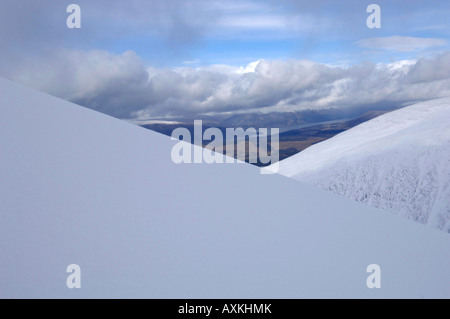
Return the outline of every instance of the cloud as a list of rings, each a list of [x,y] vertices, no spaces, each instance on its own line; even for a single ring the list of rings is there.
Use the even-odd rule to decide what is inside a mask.
[[[223,64],[203,66],[206,61],[254,61],[262,57],[305,56],[330,62],[345,60],[351,65],[362,58],[360,53],[367,48],[387,51],[376,56],[376,61],[388,60],[394,51],[418,51],[436,47],[446,50],[445,34],[421,31],[420,35],[429,34],[428,38],[394,36],[368,39],[375,32],[366,27],[366,4],[356,0],[341,2],[332,0],[310,1],[281,1],[231,0],[225,3],[218,0],[131,0],[127,1],[99,0],[78,0],[82,10],[82,29],[70,31],[66,26],[66,6],[71,2],[40,0],[0,1],[0,75],[51,94],[120,118],[145,117],[189,117],[205,113],[302,110],[307,109],[360,107],[374,103],[403,103],[414,100],[438,97],[449,93],[449,54],[444,54],[432,59],[384,64],[361,63],[351,67],[338,67],[302,60],[283,60],[263,59],[241,67]],[[448,3],[437,9],[417,0],[414,6],[405,6],[406,1],[398,3],[386,0],[382,0],[383,20],[396,23],[385,23],[376,35],[407,34],[409,23],[414,20],[414,28],[423,28],[432,25],[441,27],[437,30],[446,30]],[[412,54],[394,54],[399,59],[410,59]],[[160,66],[177,65],[183,67],[165,68]],[[357,46],[347,45],[358,39]]]
[[[421,59],[414,65],[411,68],[408,75],[408,79],[410,83],[421,83],[425,84],[427,83],[431,84],[437,81],[447,81],[450,77],[450,53],[446,53],[438,56],[434,59]]]
[[[117,117],[127,117],[130,113],[146,107],[152,102],[151,87],[148,87],[148,74],[139,57],[132,50],[120,55],[111,54],[105,51],[95,50],[87,52],[71,50],[61,50],[44,59],[17,66],[9,77],[18,82],[59,97]]]
[[[389,36],[391,37],[370,38],[357,41],[356,44],[361,47],[371,49],[385,50],[399,52],[411,52],[430,48],[439,46],[443,46],[447,44],[447,41],[443,39],[433,38],[403,37],[405,36]]]
[[[223,17],[218,23],[219,26],[225,27],[229,27],[245,29],[282,29],[287,27],[286,22],[286,18],[281,16],[269,15],[248,15],[236,16]]]
[[[61,48],[67,48],[85,51],[99,49],[117,53],[132,50],[151,63],[161,65],[179,65],[184,61],[200,58],[204,61],[227,63],[231,61],[278,57],[300,57],[317,58],[328,62],[344,60],[360,60],[358,56],[352,55],[361,53],[362,49],[350,44],[361,38],[361,46],[372,45],[368,38],[376,32],[377,36],[400,34],[427,36],[434,43],[412,42],[399,46],[395,38],[388,44],[381,42],[382,47],[398,50],[409,50],[437,44],[433,41],[448,37],[448,12],[450,4],[442,2],[438,8],[423,1],[394,1],[384,0],[378,3],[383,7],[383,29],[375,31],[366,27],[367,3],[356,0],[341,1],[329,0],[308,1],[304,0],[295,1],[289,0],[274,1],[240,0],[221,1],[217,0],[127,0],[78,0],[82,13],[82,29],[70,30],[66,27],[66,7],[71,2],[42,0],[16,0],[12,1],[0,1],[0,41],[2,48],[0,55],[0,75],[16,63],[22,63],[22,59],[47,54]],[[373,60],[382,61],[381,53]],[[411,57],[405,54],[403,58]]]
[[[200,59],[193,59],[195,60],[191,60],[183,61],[182,64],[184,65],[191,66],[195,66],[200,65],[201,61]]]
[[[336,108],[345,109],[386,103],[399,105],[429,99],[450,96],[450,52],[428,59],[423,58],[416,61],[400,61],[388,64],[363,63],[350,67],[336,67],[304,60],[262,60],[240,67],[226,65],[192,66],[169,68],[147,67],[135,52],[129,51],[119,55],[97,50],[89,51],[61,50],[43,60],[33,61],[16,69],[8,77],[13,80],[99,111],[121,118],[194,117],[199,114],[261,111],[265,112]]]
[[[66,27],[67,7],[71,2],[63,1],[33,0],[0,1],[0,42],[2,46],[2,58],[5,58],[5,50],[9,50],[12,57],[17,54],[24,55],[33,55],[42,50],[48,51],[56,48],[65,47],[84,49],[88,46],[92,48],[98,45],[121,47],[121,41],[127,42],[131,39],[139,39],[142,46],[155,44],[151,41],[159,41],[159,50],[174,51],[187,50],[201,42],[206,30],[210,30],[221,13],[205,9],[208,4],[207,0],[184,1],[178,0],[130,0],[126,1],[98,0],[94,1],[86,0],[75,1],[81,8],[81,21],[82,28],[77,30],[70,30]]]

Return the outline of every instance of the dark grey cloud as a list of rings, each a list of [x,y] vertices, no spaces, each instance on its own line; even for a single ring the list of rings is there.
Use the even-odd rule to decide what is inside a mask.
[[[63,0],[15,0],[15,1],[0,1],[0,41],[2,48],[0,55],[0,73],[12,63],[20,63],[24,58],[45,55],[51,52],[64,47],[73,49],[86,50],[94,48],[113,47],[123,51],[130,48],[121,48],[122,44],[133,39],[139,39],[139,45],[143,47],[151,45],[155,39],[159,39],[160,51],[170,52],[183,51],[201,42],[204,32],[214,23],[219,12],[205,12],[204,8],[208,1],[204,0],[187,1],[177,0],[132,0],[122,1],[100,0],[79,0],[75,1]],[[75,31],[66,28],[66,20],[69,14],[65,10],[70,3],[77,3],[81,8],[82,28]]]
[[[438,56],[434,59],[420,59],[411,69],[408,76],[408,80],[412,83],[423,83],[439,81],[447,81],[450,77],[450,53],[446,53]]]
[[[148,82],[148,74],[142,63],[141,59],[131,50],[121,55],[114,55],[104,51],[97,50],[86,52],[63,49],[39,60],[17,66],[11,74],[11,79],[50,94],[88,107],[118,117],[126,117],[132,112],[143,109],[153,102],[153,91]]]

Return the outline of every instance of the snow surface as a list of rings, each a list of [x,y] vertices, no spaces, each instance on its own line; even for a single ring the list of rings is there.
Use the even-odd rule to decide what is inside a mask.
[[[450,233],[450,97],[421,103],[388,113],[364,123],[323,142],[319,143],[292,157],[280,162],[279,173],[308,183],[372,206],[385,209],[413,220]]]
[[[279,175],[261,175],[257,168],[247,164],[174,164],[170,159],[171,148],[176,142],[165,136],[0,79],[0,298],[9,298],[314,298],[450,298],[450,243],[448,235],[388,213],[315,188]],[[368,289],[366,267],[373,263],[381,265],[381,289]],[[68,289],[66,268],[70,263],[81,266],[81,289]]]

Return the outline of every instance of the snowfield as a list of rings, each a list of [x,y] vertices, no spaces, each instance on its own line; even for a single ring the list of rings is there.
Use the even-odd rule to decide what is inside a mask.
[[[450,298],[450,241],[447,234],[279,175],[262,175],[256,167],[246,164],[174,164],[169,156],[175,142],[168,137],[0,79],[0,298]],[[75,263],[81,267],[81,288],[68,289],[66,267]],[[366,270],[371,263],[381,266],[381,288],[369,289],[365,283],[369,275]],[[435,140],[429,140],[430,152],[434,151]]]
[[[446,232],[450,232],[450,97],[412,105],[384,115],[359,125],[328,140],[317,144],[296,155],[281,162],[279,172],[287,176],[369,205],[387,210],[423,224],[427,224]]]

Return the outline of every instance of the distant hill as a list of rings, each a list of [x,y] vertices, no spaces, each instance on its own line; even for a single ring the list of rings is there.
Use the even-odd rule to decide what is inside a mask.
[[[363,122],[383,114],[388,111],[384,110],[368,111],[357,118],[350,119],[330,120],[319,122],[306,122],[303,112],[294,112],[286,114],[282,113],[278,113],[262,115],[249,114],[239,116],[240,120],[248,118],[250,123],[260,123],[255,128],[265,127],[265,123],[277,123],[277,127],[281,127],[279,138],[279,159],[282,160],[300,152],[312,145],[330,138]],[[193,121],[189,122],[167,123],[161,121],[156,123],[138,124],[141,126],[148,129],[170,136],[174,129],[181,127],[187,128],[193,137],[194,129]],[[215,127],[219,128],[224,136],[226,131],[227,124],[233,124],[232,118],[221,122],[211,122],[211,117],[208,121],[203,123],[203,131],[210,127]],[[255,155],[249,153],[257,153],[257,146],[251,146],[250,150],[247,142],[245,158],[247,162]],[[316,113],[316,117],[309,117],[309,120],[327,119],[330,117],[318,117]],[[228,126],[233,128],[240,127],[246,128],[254,126],[237,124],[236,126]],[[228,146],[224,144],[223,148],[216,150],[224,154]],[[255,165],[260,166],[266,166],[258,161]],[[236,148],[237,142],[231,146]],[[281,126],[282,123],[290,126]],[[288,119],[292,119],[292,121],[285,121]]]

